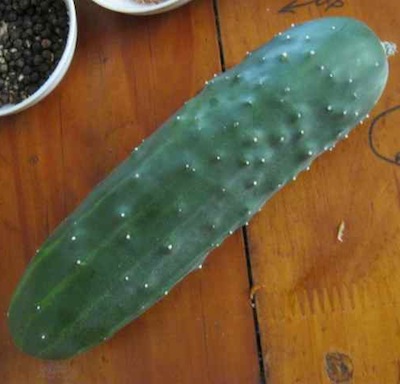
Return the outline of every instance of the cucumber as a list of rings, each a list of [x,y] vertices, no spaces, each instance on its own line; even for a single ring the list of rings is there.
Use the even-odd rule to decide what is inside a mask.
[[[351,18],[323,18],[292,27],[249,55],[239,65],[207,82],[201,93],[188,102],[111,173],[54,232],[43,245],[30,263],[15,292],[9,310],[9,329],[17,346],[26,353],[42,359],[63,359],[71,357],[101,343],[145,311],[165,295],[185,276],[201,266],[206,256],[227,237],[250,220],[273,195],[310,165],[317,156],[330,149],[366,116],[381,96],[388,78],[387,48],[365,24]]]

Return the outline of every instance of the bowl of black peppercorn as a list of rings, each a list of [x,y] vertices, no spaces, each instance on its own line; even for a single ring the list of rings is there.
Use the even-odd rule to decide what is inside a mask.
[[[0,0],[0,116],[10,115],[26,109],[36,104],[52,92],[65,76],[74,55],[77,39],[77,21],[75,5],[73,0]]]

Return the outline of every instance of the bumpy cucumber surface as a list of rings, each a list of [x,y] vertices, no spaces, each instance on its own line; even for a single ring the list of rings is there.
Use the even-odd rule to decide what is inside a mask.
[[[188,102],[91,193],[83,203],[56,230],[44,244],[28,267],[14,295],[9,311],[9,326],[16,344],[26,353],[45,359],[60,359],[70,357],[104,341],[163,297],[182,278],[200,266],[208,253],[253,216],[268,199],[301,171],[307,168],[318,155],[331,148],[365,117],[380,97],[388,78],[388,65],[383,44],[366,25],[350,18],[324,18],[296,26],[278,35],[270,42],[251,54],[239,65],[208,82],[200,94]]]

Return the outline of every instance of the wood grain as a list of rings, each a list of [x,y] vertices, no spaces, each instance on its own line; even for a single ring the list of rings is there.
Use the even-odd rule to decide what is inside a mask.
[[[6,384],[32,384],[159,383],[257,383],[259,379],[258,359],[252,310],[248,300],[248,278],[242,240],[239,233],[232,237],[209,258],[202,271],[196,272],[171,292],[170,296],[114,337],[111,341],[77,358],[63,362],[40,362],[21,353],[13,345],[6,327],[6,311],[12,292],[32,255],[51,230],[61,221],[112,168],[128,155],[134,146],[153,131],[188,98],[197,93],[206,79],[219,69],[219,55],[212,0],[198,0],[174,12],[152,18],[136,18],[108,12],[88,1],[79,3],[79,45],[72,67],[62,85],[42,103],[26,112],[0,121],[0,300],[0,382]]]
[[[368,121],[358,129],[332,153],[326,154],[306,173],[276,196],[250,224],[249,235],[251,262],[254,283],[264,287],[256,292],[258,319],[260,326],[267,384],[320,383],[379,383],[392,384],[400,382],[400,302],[397,296],[400,289],[400,168],[382,161],[373,155],[368,145]],[[246,52],[269,40],[273,35],[295,23],[319,16],[340,15],[357,17],[370,25],[383,40],[395,41],[400,34],[400,2],[389,0],[379,4],[360,0],[344,1],[344,7],[325,12],[324,7],[313,4],[298,9],[292,14],[280,14],[276,12],[289,1],[275,1],[253,0],[250,7],[247,0],[219,0],[220,19],[226,64],[230,66],[240,61]],[[380,151],[392,157],[400,150],[399,112],[380,121],[376,129],[375,138]],[[391,72],[389,84],[383,97],[373,112],[373,116],[399,103],[400,56],[391,59]],[[346,224],[343,244],[337,240],[337,229],[342,219]]]

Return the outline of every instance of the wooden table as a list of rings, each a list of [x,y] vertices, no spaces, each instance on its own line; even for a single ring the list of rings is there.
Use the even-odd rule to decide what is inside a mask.
[[[400,168],[375,156],[368,144],[369,119],[333,152],[321,157],[312,169],[282,191],[256,216],[244,232],[238,231],[209,257],[203,269],[187,278],[165,299],[102,346],[74,359],[62,362],[41,362],[23,354],[14,347],[7,330],[5,316],[11,295],[31,256],[48,234],[87,194],[90,190],[189,97],[195,95],[212,75],[239,62],[247,51],[254,49],[291,24],[321,16],[343,15],[356,17],[366,22],[385,40],[400,42],[400,1],[394,0],[378,3],[364,0],[314,1],[299,0],[279,13],[290,0],[196,0],[179,10],[155,17],[137,18],[108,12],[87,0],[78,2],[80,31],[78,49],[71,69],[60,87],[42,103],[26,112],[0,121],[0,383],[105,384],[204,384],[265,383],[278,384],[351,383],[392,384],[400,382],[400,276]],[[378,121],[374,133],[374,142],[379,153],[392,158],[400,149],[400,114],[395,112]],[[391,74],[388,86],[372,117],[400,103],[400,60],[399,56],[391,58]],[[343,221],[346,225],[343,243],[337,240],[337,227]],[[252,308],[250,294],[252,286],[255,299]]]

